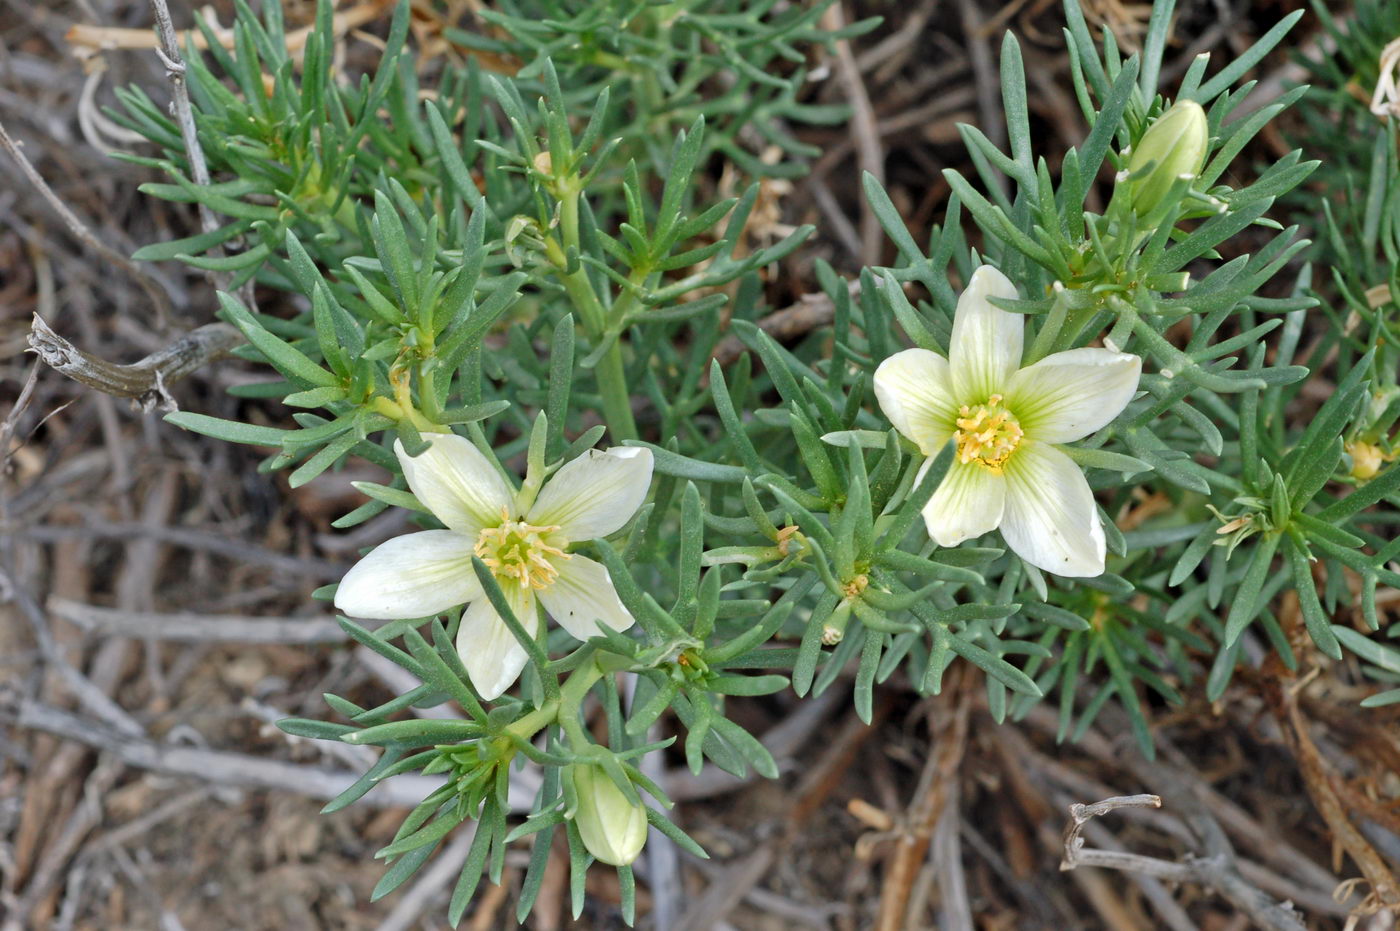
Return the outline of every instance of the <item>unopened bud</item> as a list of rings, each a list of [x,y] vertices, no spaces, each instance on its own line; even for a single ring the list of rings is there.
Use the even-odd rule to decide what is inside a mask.
[[[1385,459],[1384,453],[1377,445],[1360,440],[1345,444],[1345,450],[1351,458],[1352,462],[1350,473],[1353,478],[1362,481],[1367,481],[1373,478],[1378,474]]]
[[[574,766],[571,771],[577,798],[577,806],[574,819],[584,845],[597,860],[615,866],[628,866],[638,857],[647,839],[648,824],[645,807],[630,801],[606,773],[595,765],[584,764]]]
[[[1181,100],[1151,125],[1131,155],[1127,171],[1134,179],[1129,181],[1132,209],[1139,216],[1148,216],[1159,207],[1173,185],[1180,179],[1194,180],[1202,171],[1209,146],[1209,130],[1207,117],[1202,107],[1193,100]]]

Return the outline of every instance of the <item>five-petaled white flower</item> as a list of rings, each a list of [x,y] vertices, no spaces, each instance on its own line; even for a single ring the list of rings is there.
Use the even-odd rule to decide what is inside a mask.
[[[1109,349],[1083,348],[1056,353],[1021,369],[1024,324],[1019,315],[995,307],[988,298],[1017,299],[1017,289],[1000,271],[985,265],[977,269],[957,305],[947,359],[926,349],[909,349],[889,357],[878,368],[873,381],[880,406],[893,425],[928,457],[923,470],[951,437],[956,445],[955,461],[922,512],[931,538],[946,548],[999,528],[1009,547],[1029,563],[1060,576],[1087,577],[1100,575],[1105,569],[1105,538],[1089,485],[1078,466],[1055,445],[1081,439],[1111,422],[1135,395],[1141,372],[1141,358]]]
[[[596,561],[566,550],[571,544],[608,536],[624,526],[642,504],[650,485],[654,458],[646,448],[618,447],[604,451],[590,450],[560,468],[542,487],[533,502],[522,502],[490,461],[469,441],[453,434],[428,434],[429,449],[414,459],[396,442],[395,448],[410,490],[447,529],[420,531],[389,540],[367,555],[346,574],[336,593],[335,606],[350,616],[380,619],[406,619],[430,616],[466,603],[455,645],[472,682],[483,699],[497,698],[516,680],[528,656],[487,598],[470,561],[476,555],[489,567],[516,617],[533,637],[537,630],[536,599],[574,638],[585,640],[606,628],[626,630],[635,620],[620,601],[607,568]]]

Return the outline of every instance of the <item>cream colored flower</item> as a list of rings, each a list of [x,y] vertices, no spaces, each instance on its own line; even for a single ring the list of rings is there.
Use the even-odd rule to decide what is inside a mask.
[[[567,548],[572,544],[607,536],[623,527],[644,501],[651,481],[653,456],[646,448],[619,447],[603,451],[591,450],[561,467],[544,485],[533,502],[521,502],[491,462],[469,441],[453,434],[427,434],[430,448],[415,459],[396,442],[395,448],[411,491],[447,529],[415,532],[385,542],[350,569],[337,590],[335,606],[348,615],[362,618],[407,619],[430,616],[466,603],[455,645],[474,686],[484,700],[498,697],[516,680],[528,656],[486,597],[470,560],[477,555],[491,570],[521,624],[533,636],[537,630],[536,600],[576,639],[585,640],[606,628],[625,630],[635,621],[620,601],[606,567]]]
[[[1107,349],[1083,348],[1057,353],[1021,369],[1024,324],[1020,316],[995,307],[988,298],[1017,299],[1016,289],[1000,271],[985,265],[977,269],[957,304],[948,359],[926,349],[909,349],[888,358],[878,368],[873,381],[880,406],[897,430],[920,447],[928,465],[950,438],[956,442],[956,458],[923,512],[930,536],[941,546],[950,546],[999,528],[1009,547],[1029,563],[1061,576],[1090,577],[1104,572],[1105,540],[1090,488],[1078,466],[1056,446],[1088,436],[1115,419],[1136,392],[1141,370],[1140,357]]]

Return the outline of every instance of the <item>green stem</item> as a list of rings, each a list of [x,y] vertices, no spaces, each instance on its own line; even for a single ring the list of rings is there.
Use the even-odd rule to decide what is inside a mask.
[[[547,702],[539,708],[523,716],[511,724],[505,729],[524,740],[529,740],[542,729],[557,720],[560,700],[552,700]]]
[[[580,711],[581,705],[589,690],[603,675],[603,670],[599,668],[594,658],[590,657],[585,663],[573,672],[563,686],[556,712],[556,719],[574,749],[579,752],[583,752],[594,743],[588,737],[581,723]]]
[[[560,183],[560,232],[562,244],[551,237],[546,238],[546,254],[558,271],[565,288],[590,337],[595,340],[605,339],[609,326],[609,310],[604,307],[582,267],[566,274],[568,250],[580,251],[579,191],[576,177]],[[613,439],[618,442],[637,438],[638,432],[631,406],[631,392],[627,386],[620,337],[605,352],[595,369],[602,401],[602,412]],[[632,312],[637,297],[629,292],[623,296],[612,309],[613,320],[624,321]]]
[[[639,437],[631,406],[631,397],[624,370],[620,338],[612,343],[599,361],[595,370],[602,399],[603,413],[614,441],[618,442]]]
[[[586,330],[592,338],[598,338],[605,328],[606,313],[581,266],[570,273],[566,273],[567,259],[565,250],[552,236],[545,239],[546,255],[555,267],[561,281]]]
[[[450,429],[438,423],[442,413],[436,397],[434,372],[425,370],[425,366],[419,365],[419,389],[421,414],[414,418],[414,425],[422,432],[450,433]]]
[[[579,199],[580,193],[576,186],[578,181],[577,176],[572,176],[560,183],[560,227],[565,247],[579,248],[581,241],[579,215]]]

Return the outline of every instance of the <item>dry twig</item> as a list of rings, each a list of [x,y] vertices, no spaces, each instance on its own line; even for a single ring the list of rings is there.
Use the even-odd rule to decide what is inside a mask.
[[[46,364],[72,379],[111,396],[130,399],[146,411],[159,407],[163,410],[175,410],[177,406],[167,389],[168,385],[185,377],[209,362],[226,356],[230,350],[244,341],[238,330],[225,323],[208,324],[194,330],[161,349],[132,364],[124,365],[110,362],[83,351],[57,334],[36,313],[28,339],[29,346]]]
[[[842,39],[835,43],[836,53],[836,71],[844,87],[847,99],[852,109],[851,127],[861,172],[871,174],[882,187],[885,181],[884,162],[885,158],[874,110],[849,41]],[[867,199],[862,197],[859,258],[862,265],[868,266],[878,264],[884,237],[877,217]],[[828,7],[823,16],[823,26],[832,31],[838,31],[845,26],[844,13],[841,4],[837,3]]]
[[[172,87],[173,109],[188,159],[191,179],[196,186],[207,188],[210,184],[210,177],[194,122],[193,112],[186,85],[186,66],[180,53],[178,40],[166,0],[151,0],[159,43],[155,49],[157,56],[161,59]],[[220,223],[207,205],[200,202],[198,209],[203,232],[209,233],[220,229]],[[221,254],[221,250],[211,250],[211,254]]]
[[[14,160],[27,180],[58,215],[73,237],[113,264],[127,272],[142,288],[155,304],[160,319],[165,319],[171,311],[171,301],[164,288],[134,261],[99,240],[51,188],[24,154],[19,144],[10,135],[0,122],[0,145]]]
[[[972,676],[963,676],[954,684],[950,684],[947,696],[935,702],[929,718],[938,728],[933,741],[934,749],[922,774],[918,793],[906,819],[906,826],[899,834],[893,860],[885,876],[876,928],[880,931],[898,931],[917,922],[907,913],[909,900],[917,877],[924,864],[933,835],[950,797],[949,785],[958,778],[958,769],[966,750],[968,723],[972,702]],[[950,811],[950,815],[956,819],[958,813]],[[943,720],[935,720],[935,712]]]
[[[112,636],[138,637],[171,642],[266,644],[276,643],[301,644],[343,642],[350,639],[342,628],[330,617],[271,618],[192,613],[160,614],[141,611],[127,611],[82,603],[55,596],[49,598],[46,607],[50,612],[71,622],[84,630]]]
[[[360,778],[360,774],[255,757],[250,755],[153,741],[139,736],[124,735],[95,721],[37,702],[25,701],[20,708],[16,724],[108,751],[112,757],[129,766],[198,779],[205,782],[261,789],[275,789],[322,799],[332,799]],[[443,784],[439,778],[403,773],[381,783],[363,799],[364,804],[411,808]],[[538,772],[526,769],[512,775],[510,802],[513,811],[526,811],[533,802],[537,790]]]
[[[238,538],[227,532],[216,532],[181,526],[153,527],[140,522],[106,522],[95,520],[76,526],[47,524],[31,526],[0,528],[4,533],[33,542],[56,542],[75,539],[102,539],[125,540],[133,538],[148,538],[172,545],[215,554],[244,564],[264,566],[303,579],[339,580],[349,567],[345,564],[312,557],[301,557],[258,546]]]
[[[1349,817],[1344,804],[1333,784],[1335,773],[1314,742],[1290,681],[1271,678],[1265,681],[1264,692],[1283,733],[1286,743],[1296,759],[1307,790],[1319,812],[1325,820],[1335,839],[1357,865],[1371,888],[1371,893],[1360,908],[1373,910],[1379,906],[1400,906],[1400,887],[1385,860],[1362,834]]]
[[[79,52],[88,53],[123,49],[140,50],[155,49],[163,45],[163,38],[155,36],[149,29],[112,27],[79,23],[72,26],[63,38]],[[370,0],[334,14],[331,32],[338,37],[377,19],[393,6],[394,0]],[[315,27],[307,26],[286,33],[286,47],[289,53],[300,53]],[[219,43],[227,48],[233,48],[235,41],[233,29],[217,29],[212,30]],[[188,34],[196,49],[207,50],[208,42],[203,32],[191,29]]]
[[[1070,806],[1071,820],[1066,828],[1061,870],[1071,870],[1081,866],[1094,866],[1143,874],[1168,882],[1193,883],[1213,889],[1245,912],[1258,926],[1275,931],[1307,931],[1290,903],[1276,903],[1240,878],[1231,861],[1233,856],[1218,825],[1207,831],[1207,848],[1225,843],[1225,847],[1205,857],[1189,857],[1183,862],[1174,862],[1132,853],[1084,847],[1083,827],[1094,818],[1124,808],[1160,808],[1160,796],[1144,794],[1109,798],[1091,805],[1075,804]]]
[[[758,327],[780,342],[792,340],[813,330],[831,323],[835,316],[834,302],[824,292],[802,295],[797,302],[766,316],[757,322]],[[712,357],[723,366],[728,366],[737,360],[748,348],[737,336],[730,334],[718,343]],[[860,296],[860,284],[857,278],[849,283],[849,292],[853,300]]]

